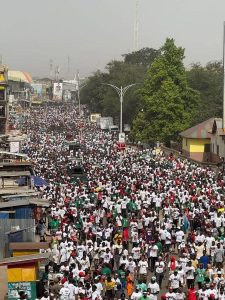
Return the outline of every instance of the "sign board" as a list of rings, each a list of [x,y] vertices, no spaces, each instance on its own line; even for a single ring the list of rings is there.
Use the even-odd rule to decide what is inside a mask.
[[[42,84],[36,83],[32,83],[31,85],[33,89],[34,93],[33,91],[33,96],[37,98],[40,97],[42,97]]]
[[[11,300],[15,300],[19,299],[19,295],[18,292],[23,291],[28,294],[28,299],[32,299],[30,300],[36,299],[36,282],[9,282],[8,285],[8,299]]]
[[[125,143],[125,133],[119,133],[119,143]]]
[[[54,83],[53,88],[53,100],[60,101],[62,100],[63,92],[63,84],[61,83]]]
[[[10,152],[13,153],[19,153],[20,151],[20,142],[18,141],[11,141],[10,144]]]
[[[0,74],[0,82],[5,82],[6,81],[5,78],[4,74]]]
[[[90,118],[91,123],[96,123],[97,121],[97,119],[101,118],[101,114],[97,113],[93,114],[92,115],[91,113]]]

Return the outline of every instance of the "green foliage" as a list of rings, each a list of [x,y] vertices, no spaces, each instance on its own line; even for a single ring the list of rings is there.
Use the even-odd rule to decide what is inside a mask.
[[[191,68],[187,73],[187,77],[189,85],[194,89],[199,91],[200,95],[200,99],[198,113],[196,118],[194,119],[193,124],[199,123],[212,117],[222,117],[222,110],[223,88],[223,67],[222,62],[210,62],[204,67],[199,64],[193,64]]]
[[[143,88],[141,89],[142,109],[134,120],[132,133],[134,138],[142,141],[153,142],[159,141],[162,142],[168,142],[177,139],[178,133],[187,128],[191,124],[199,98],[198,92],[190,88],[187,83],[185,69],[183,64],[184,54],[184,49],[175,45],[173,39],[167,39],[162,49],[161,55],[155,59],[148,71],[145,79]]]
[[[87,104],[92,112],[98,112],[105,116],[111,116],[115,118],[119,116],[120,108],[120,103],[118,95],[111,87],[103,85],[105,83],[113,84],[119,87],[128,85],[134,83],[142,84],[147,71],[147,67],[151,65],[156,56],[159,55],[159,51],[151,48],[144,48],[142,50],[123,55],[125,61],[112,61],[106,65],[106,72],[97,72],[88,78],[87,85],[81,90],[81,103]],[[140,96],[137,92],[141,85],[138,85],[127,91],[127,92],[124,98],[123,111],[123,119],[124,123],[131,123],[140,107]]]
[[[122,55],[124,57],[124,61],[125,63],[141,65],[145,67],[150,67],[151,63],[155,60],[154,59],[160,55],[160,50],[158,50],[151,48],[143,48],[138,51]]]

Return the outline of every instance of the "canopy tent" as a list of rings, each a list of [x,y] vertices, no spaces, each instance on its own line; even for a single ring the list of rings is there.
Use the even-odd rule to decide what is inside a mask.
[[[8,80],[11,81],[24,82],[29,84],[33,83],[32,77],[31,77],[29,73],[25,72],[10,70],[8,72]]]
[[[32,179],[34,183],[34,186],[39,187],[47,186],[49,185],[47,181],[46,182],[43,178],[36,176],[31,176]],[[21,186],[22,186],[26,184],[26,180],[25,177],[22,177],[16,181],[20,187]]]

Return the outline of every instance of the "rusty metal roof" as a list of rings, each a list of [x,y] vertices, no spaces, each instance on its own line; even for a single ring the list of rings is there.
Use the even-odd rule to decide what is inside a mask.
[[[40,260],[49,259],[50,255],[50,253],[39,253],[41,254],[37,254],[29,255],[19,256],[7,258],[0,260],[0,265],[8,265],[17,264],[21,264],[29,262],[40,261]]]
[[[202,139],[210,139],[212,135],[211,132],[212,128],[215,118],[211,118],[207,120],[192,127],[184,131],[179,134],[180,136],[185,138]]]

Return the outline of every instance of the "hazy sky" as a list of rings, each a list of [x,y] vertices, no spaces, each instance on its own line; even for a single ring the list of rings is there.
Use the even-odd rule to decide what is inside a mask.
[[[61,75],[67,75],[67,57],[70,56],[70,73],[71,77],[79,68],[81,76],[86,76],[99,69],[103,69],[106,63],[113,59],[119,59],[123,53],[127,53],[133,50],[135,9],[135,0],[19,0],[0,0],[1,10],[0,43],[0,53],[3,58],[3,62],[11,68],[30,72],[32,76],[49,76],[49,60],[53,60],[54,65],[59,65]],[[223,22],[225,18],[225,0],[139,0],[140,4],[139,12],[140,18],[139,32],[140,48],[145,47],[159,48],[164,42],[167,37],[173,37],[178,45],[186,48],[186,57],[185,62],[187,66],[193,62],[200,62],[204,64],[208,61],[222,59]]]

